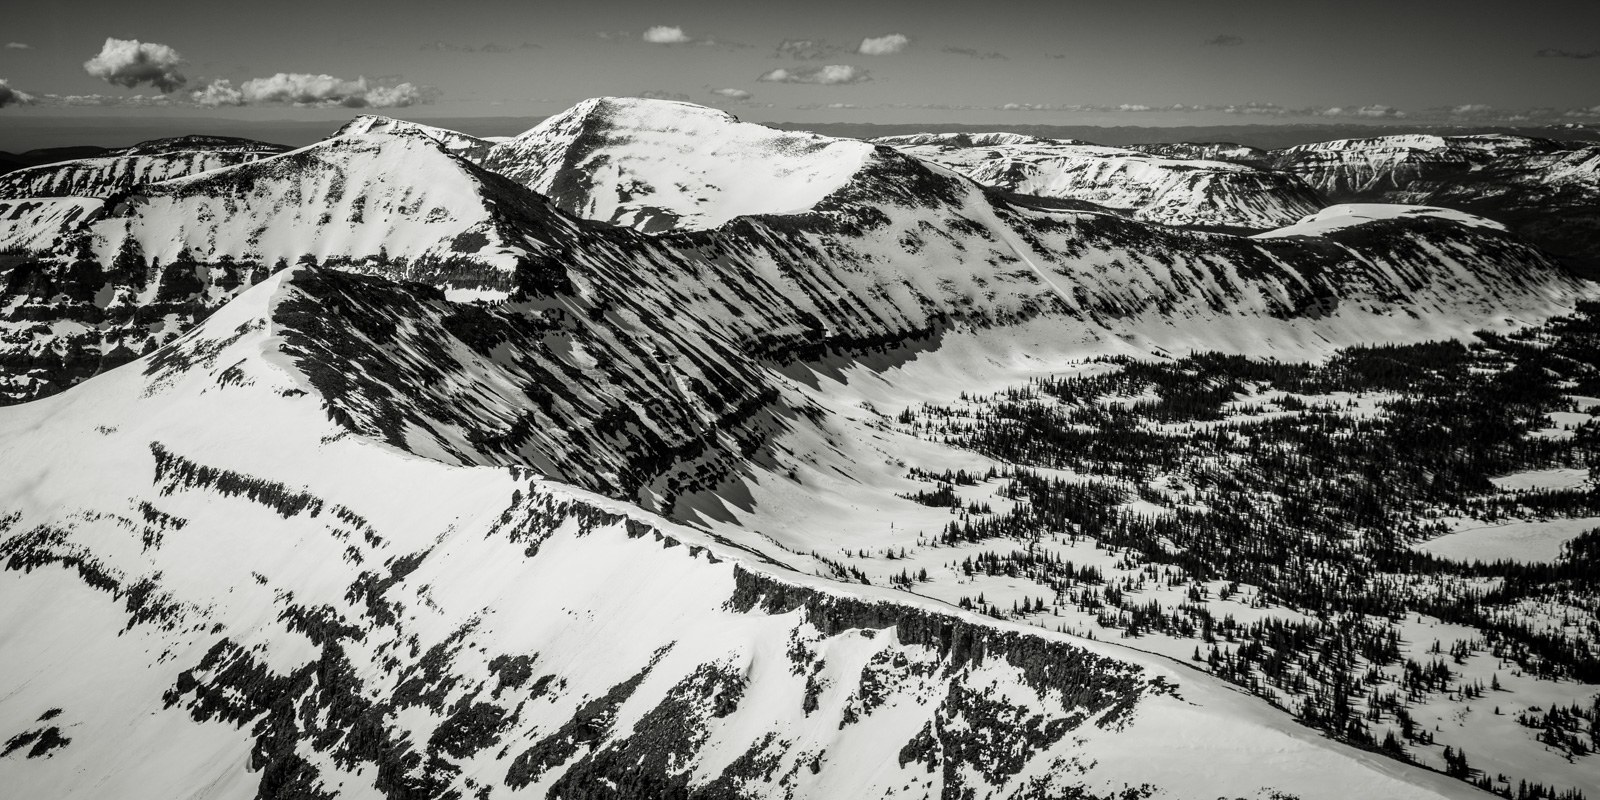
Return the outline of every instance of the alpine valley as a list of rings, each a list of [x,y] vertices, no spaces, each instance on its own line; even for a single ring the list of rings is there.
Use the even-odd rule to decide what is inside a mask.
[[[1388,136],[1268,151],[1216,142],[1118,148],[1002,133],[843,139],[763,127],[687,102],[600,97],[500,140],[366,115],[306,148],[191,135],[0,174],[0,796],[23,798],[1018,798],[1562,798],[1600,793],[1600,295],[1595,286],[1600,144],[1513,136]]]

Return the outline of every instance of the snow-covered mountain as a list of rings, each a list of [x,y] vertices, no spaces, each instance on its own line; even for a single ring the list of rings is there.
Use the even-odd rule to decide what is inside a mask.
[[[125,351],[140,352],[286,263],[310,262],[436,284],[457,298],[572,285],[584,297],[606,297],[627,286],[641,320],[671,319],[692,308],[737,349],[782,358],[819,354],[829,348],[900,341],[957,323],[994,325],[1053,315],[1098,329],[1223,318],[1269,322],[1317,316],[1341,302],[1346,312],[1317,323],[1330,341],[1364,341],[1365,317],[1410,309],[1419,332],[1449,335],[1486,317],[1539,318],[1565,303],[1577,285],[1537,253],[1499,231],[1421,220],[1393,220],[1338,234],[1339,244],[1298,238],[1267,243],[1164,229],[1116,217],[1017,205],[965,178],[888,148],[866,148],[867,164],[807,211],[739,217],[711,230],[651,238],[628,229],[583,224],[550,207],[537,195],[446,152],[431,134],[402,128],[393,133],[340,136],[282,156],[146,187],[80,226],[13,291],[12,323],[27,328],[46,314],[100,327],[80,345],[84,359],[122,345],[101,323],[106,315],[138,327],[142,307],[175,301],[192,305],[159,332],[133,327]],[[15,337],[9,347],[59,372],[64,331]],[[40,373],[25,383],[31,393],[61,386],[59,380]],[[59,284],[78,287],[66,293],[82,310],[61,302]]]
[[[1443,208],[1375,206],[1322,209],[1255,238],[1184,230],[1019,198],[894,148],[771,131],[684,104],[596,100],[491,150],[478,167],[443,133],[374,118],[307,149],[136,189],[67,224],[46,249],[0,266],[0,415],[0,641],[22,657],[0,659],[0,784],[51,797],[517,797],[1467,797],[1468,784],[1326,738],[1283,711],[1137,640],[1097,641],[1040,609],[999,621],[955,560],[1014,542],[935,546],[929,536],[982,511],[914,501],[918,470],[985,472],[1000,462],[920,429],[911,410],[1102,366],[1083,358],[1207,351],[1317,357],[1342,344],[1416,342],[1513,329],[1569,311],[1593,291],[1498,223]],[[1144,586],[1145,569],[1114,549],[1057,530],[1036,532],[1029,555],[1058,551]],[[1255,621],[1281,609],[1197,595],[1187,602]],[[1028,599],[1036,584],[1013,578],[985,584],[995,603]],[[621,198],[619,180],[672,186]],[[551,202],[527,186],[549,177]]]
[[[1265,165],[1270,157],[1270,152],[1256,147],[1229,142],[1178,142],[1170,143],[1132,144],[1128,149],[1167,159],[1186,160],[1221,161],[1259,167]]]
[[[86,220],[103,205],[101,199],[88,197],[42,197],[23,199],[0,199],[0,253],[14,252],[23,253],[47,250],[57,245],[61,235]]]
[[[1275,169],[1299,176],[1334,200],[1439,205],[1491,217],[1589,273],[1600,269],[1600,177],[1600,145],[1499,134],[1471,136],[1410,135],[1333,141],[1290,148],[1273,154]]]
[[[1044,140],[1007,134],[943,134],[885,138],[874,140],[961,172],[984,184],[1020,194],[1085,201],[1131,213],[1135,219],[1176,226],[1256,230],[1276,228],[1317,210],[1324,204],[1315,192],[1295,178],[1221,161],[1180,159],[1071,141]]]
[[[296,267],[247,292],[174,345],[67,393],[0,414],[0,564],[8,658],[0,661],[0,725],[15,745],[0,762],[0,780],[31,797],[295,796],[466,797],[704,794],[734,797],[949,796],[1132,796],[1467,797],[1469,786],[1324,740],[1210,678],[1126,648],[1004,623],[882,588],[848,587],[786,569],[755,536],[732,542],[518,470],[458,466],[381,445],[331,418],[300,335],[362,341],[368,323],[339,314],[343,278]],[[393,346],[408,346],[413,309],[392,309]],[[69,481],[55,478],[91,460],[98,469]],[[379,298],[361,314],[391,312]]]
[[[804,213],[852,178],[874,157],[874,147],[861,142],[778,130],[741,122],[725,112],[686,103],[632,98],[597,98],[547,119],[528,132],[493,147],[483,161],[484,166],[549,197],[558,207],[580,217],[625,225],[647,232],[715,227],[741,215]]]
[[[491,148],[503,139],[485,139],[442,128],[375,115],[360,115],[334,132],[333,137],[362,135],[375,133],[394,134],[405,132],[420,133],[439,142],[449,152],[475,163],[481,162]]]
[[[124,252],[147,263],[176,261],[287,264],[303,260],[380,265],[394,274],[432,279],[458,288],[507,287],[515,270],[529,260],[539,245],[529,238],[528,221],[551,216],[543,201],[449,153],[436,137],[419,130],[398,127],[393,133],[343,135],[271,158],[150,185],[117,198],[107,215],[85,228],[89,246],[104,263]]]
[[[1408,134],[1373,138],[1337,140],[1291,147],[1275,153],[1275,168],[1298,176],[1330,197],[1378,199],[1378,195],[1391,191],[1407,192],[1416,182],[1432,182],[1458,177],[1492,163],[1529,156],[1561,152],[1562,146],[1555,141],[1501,134],[1450,136]]]
[[[21,169],[0,175],[0,199],[18,199],[67,196],[106,198],[142,185],[249,162],[284,152],[286,147],[242,139],[206,136],[186,136],[169,139],[153,140],[97,157],[65,161]]]

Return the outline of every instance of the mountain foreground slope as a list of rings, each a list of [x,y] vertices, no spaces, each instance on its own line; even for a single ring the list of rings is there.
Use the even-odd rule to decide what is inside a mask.
[[[59,797],[1468,797],[1530,783],[1549,793],[1594,785],[1596,760],[1578,752],[1595,676],[1581,582],[1587,540],[1572,531],[1547,565],[1487,572],[1404,556],[1457,520],[1534,513],[1600,518],[1585,492],[1494,495],[1484,469],[1540,486],[1585,459],[1588,435],[1523,437],[1530,420],[1586,408],[1590,287],[1497,223],[1453,210],[1379,205],[1333,207],[1256,238],[1184,230],[1026,199],[885,146],[772,132],[685,104],[599,100],[487,150],[442,131],[366,117],[317,146],[132,189],[4,267],[0,485],[0,640],[20,656],[0,666],[0,784]],[[777,152],[784,175],[713,171],[719,157]],[[1357,476],[1310,448],[1366,445]],[[1371,478],[1422,441],[1430,468]],[[606,191],[667,178],[675,189],[631,194],[606,211]],[[1539,387],[1515,409],[1486,402],[1505,386]],[[1454,724],[1478,713],[1488,737]],[[1275,479],[1319,486],[1304,499]],[[1496,714],[1477,708],[1493,679]],[[1429,427],[1430,413],[1472,436]]]
[[[7,730],[45,727],[48,758],[0,761],[9,785],[52,796],[510,796],[526,794],[652,796],[675,791],[727,797],[925,794],[959,797],[968,789],[1045,797],[1078,789],[1111,797],[1136,773],[1142,786],[1196,796],[1255,796],[1266,785],[1307,797],[1354,766],[1341,788],[1404,798],[1460,795],[1449,782],[1318,741],[1209,680],[1121,648],[1000,624],[883,590],[846,589],[798,574],[715,537],[516,470],[450,466],[358,437],[328,417],[289,329],[313,273],[297,267],[245,293],[175,345],[60,396],[8,411],[4,427],[7,636]],[[88,457],[108,466],[77,486],[45,477]],[[1152,770],[1134,754],[1145,747],[1168,752],[1171,764]],[[216,419],[250,420],[226,439],[215,438]],[[1220,759],[1254,761],[1252,771],[1203,767]]]

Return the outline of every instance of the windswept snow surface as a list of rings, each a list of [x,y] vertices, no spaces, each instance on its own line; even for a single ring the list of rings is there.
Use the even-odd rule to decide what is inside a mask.
[[[803,213],[849,181],[873,155],[874,147],[862,142],[779,130],[741,122],[725,112],[686,103],[628,98],[600,98],[587,101],[490,150],[484,166],[528,186],[577,216],[629,226],[646,232],[716,227],[738,216]]]

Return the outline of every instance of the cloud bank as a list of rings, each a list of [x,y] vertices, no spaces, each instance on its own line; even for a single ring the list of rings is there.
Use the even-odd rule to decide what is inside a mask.
[[[167,45],[130,39],[107,38],[100,53],[83,64],[87,73],[110,84],[130,88],[149,85],[166,94],[176,91],[187,83],[187,79],[177,69],[187,63],[177,51]]]
[[[741,102],[747,101],[753,98],[753,94],[745,90],[734,88],[720,88],[711,90],[711,94],[719,96],[728,99]]]
[[[776,46],[774,57],[787,57],[799,60],[818,60],[830,57],[841,52],[844,48],[822,40],[810,39],[784,39]]]
[[[33,104],[34,100],[32,96],[12,88],[7,80],[0,78],[0,108],[15,105]]]
[[[30,44],[19,42],[7,42],[4,46],[5,49],[12,49],[16,50],[27,49],[32,49]]]
[[[872,80],[869,72],[851,65],[827,65],[827,66],[793,69],[777,68],[762,74],[757,80],[762,82],[825,85],[840,85],[861,83]]]
[[[191,99],[201,106],[290,105],[308,107],[389,108],[410,106],[429,102],[423,89],[409,82],[388,86],[374,85],[363,76],[352,81],[331,76],[302,73],[279,73],[273,76],[248,80],[236,88],[227,79],[217,80],[191,94]]]
[[[1220,34],[1203,43],[1206,46],[1230,47],[1243,45],[1245,42],[1245,38],[1232,34]]]
[[[655,26],[646,30],[641,37],[644,41],[656,44],[683,44],[693,42],[692,38],[686,34],[681,27],[673,26]]]
[[[869,37],[862,40],[857,50],[858,54],[877,56],[896,54],[904,51],[911,41],[907,36],[897,33],[892,33],[879,37]]]

